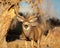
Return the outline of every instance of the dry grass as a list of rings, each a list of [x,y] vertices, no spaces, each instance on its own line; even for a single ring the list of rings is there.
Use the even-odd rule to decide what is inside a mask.
[[[59,30],[60,27],[57,27],[52,30],[50,30],[47,36],[42,35],[41,41],[40,44],[41,47],[39,47],[40,48],[60,48],[60,28]],[[8,43],[8,47],[11,48],[36,48],[37,47],[38,48],[38,47],[38,44],[32,40],[32,41],[19,40],[18,40]],[[57,32],[57,30],[58,30],[58,31]]]
[[[9,6],[0,16],[0,48],[7,48],[5,47],[6,45],[6,39],[5,39],[7,31],[10,25],[11,21],[16,15],[14,13],[14,9],[13,8],[8,11]]]
[[[19,40],[17,40],[9,43],[8,42],[8,47],[11,48],[32,48],[33,46],[32,47],[33,43],[29,42],[31,41]],[[34,46],[38,45],[34,42]]]
[[[60,48],[60,28],[59,30],[60,27],[57,27],[52,30],[50,30],[47,36],[42,36],[41,45],[42,47],[40,48],[46,48],[48,46],[50,48]]]
[[[6,41],[6,34],[9,27],[12,19],[15,17],[14,10],[12,7],[8,12],[8,10],[9,6],[5,6],[4,9],[5,7],[4,11],[0,14],[0,48],[36,48],[36,47],[40,48],[39,46],[41,46],[41,48],[55,48],[60,48],[60,27],[55,27],[54,29],[50,30],[49,31],[48,35],[46,36],[42,35],[40,43],[39,42],[38,40],[38,44],[32,40],[32,41],[18,40],[8,43]],[[3,10],[3,7],[2,9],[0,5],[1,10]],[[14,3],[16,3],[16,1],[19,2],[16,0],[15,1]],[[13,1],[15,0],[11,0]],[[1,1],[2,0],[0,0],[0,1]],[[34,46],[35,46],[35,47],[34,47]]]

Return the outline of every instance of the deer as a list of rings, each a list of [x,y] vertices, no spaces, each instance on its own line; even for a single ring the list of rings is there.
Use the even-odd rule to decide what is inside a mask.
[[[16,19],[20,22],[22,22],[22,31],[23,29],[21,36],[20,34],[20,39],[24,40],[28,40],[26,39],[31,40],[35,40],[33,41],[38,42],[39,45],[40,43],[41,38],[43,31],[43,27],[44,29],[43,25],[40,24],[38,20],[40,20],[38,18],[40,17],[36,15],[26,16],[26,17],[18,15],[17,17],[16,15]]]

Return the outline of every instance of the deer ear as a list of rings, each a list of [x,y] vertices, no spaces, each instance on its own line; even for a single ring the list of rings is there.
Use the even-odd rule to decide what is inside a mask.
[[[10,28],[11,30],[15,29],[17,24],[17,20],[14,18],[11,22]]]
[[[20,22],[23,22],[24,20],[25,19],[21,16],[17,16],[17,20]]]
[[[39,25],[37,24],[39,23],[35,22],[30,24],[33,26]]]

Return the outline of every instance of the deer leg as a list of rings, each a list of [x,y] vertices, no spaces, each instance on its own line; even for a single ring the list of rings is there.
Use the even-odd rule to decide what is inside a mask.
[[[34,48],[34,40],[31,40],[31,47]]]
[[[26,38],[23,32],[20,36],[20,39],[25,40],[26,40]]]

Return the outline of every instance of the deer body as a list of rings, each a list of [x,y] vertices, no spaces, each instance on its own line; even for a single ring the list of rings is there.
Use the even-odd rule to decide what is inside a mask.
[[[24,37],[28,37],[31,41],[32,40],[38,41],[36,40],[40,39],[41,33],[42,35],[42,30],[39,23],[38,24],[37,17],[33,16],[28,16],[30,17],[24,18],[23,16],[19,16],[17,17],[18,21],[22,22],[22,24],[23,32],[21,38],[23,35],[23,39]]]

